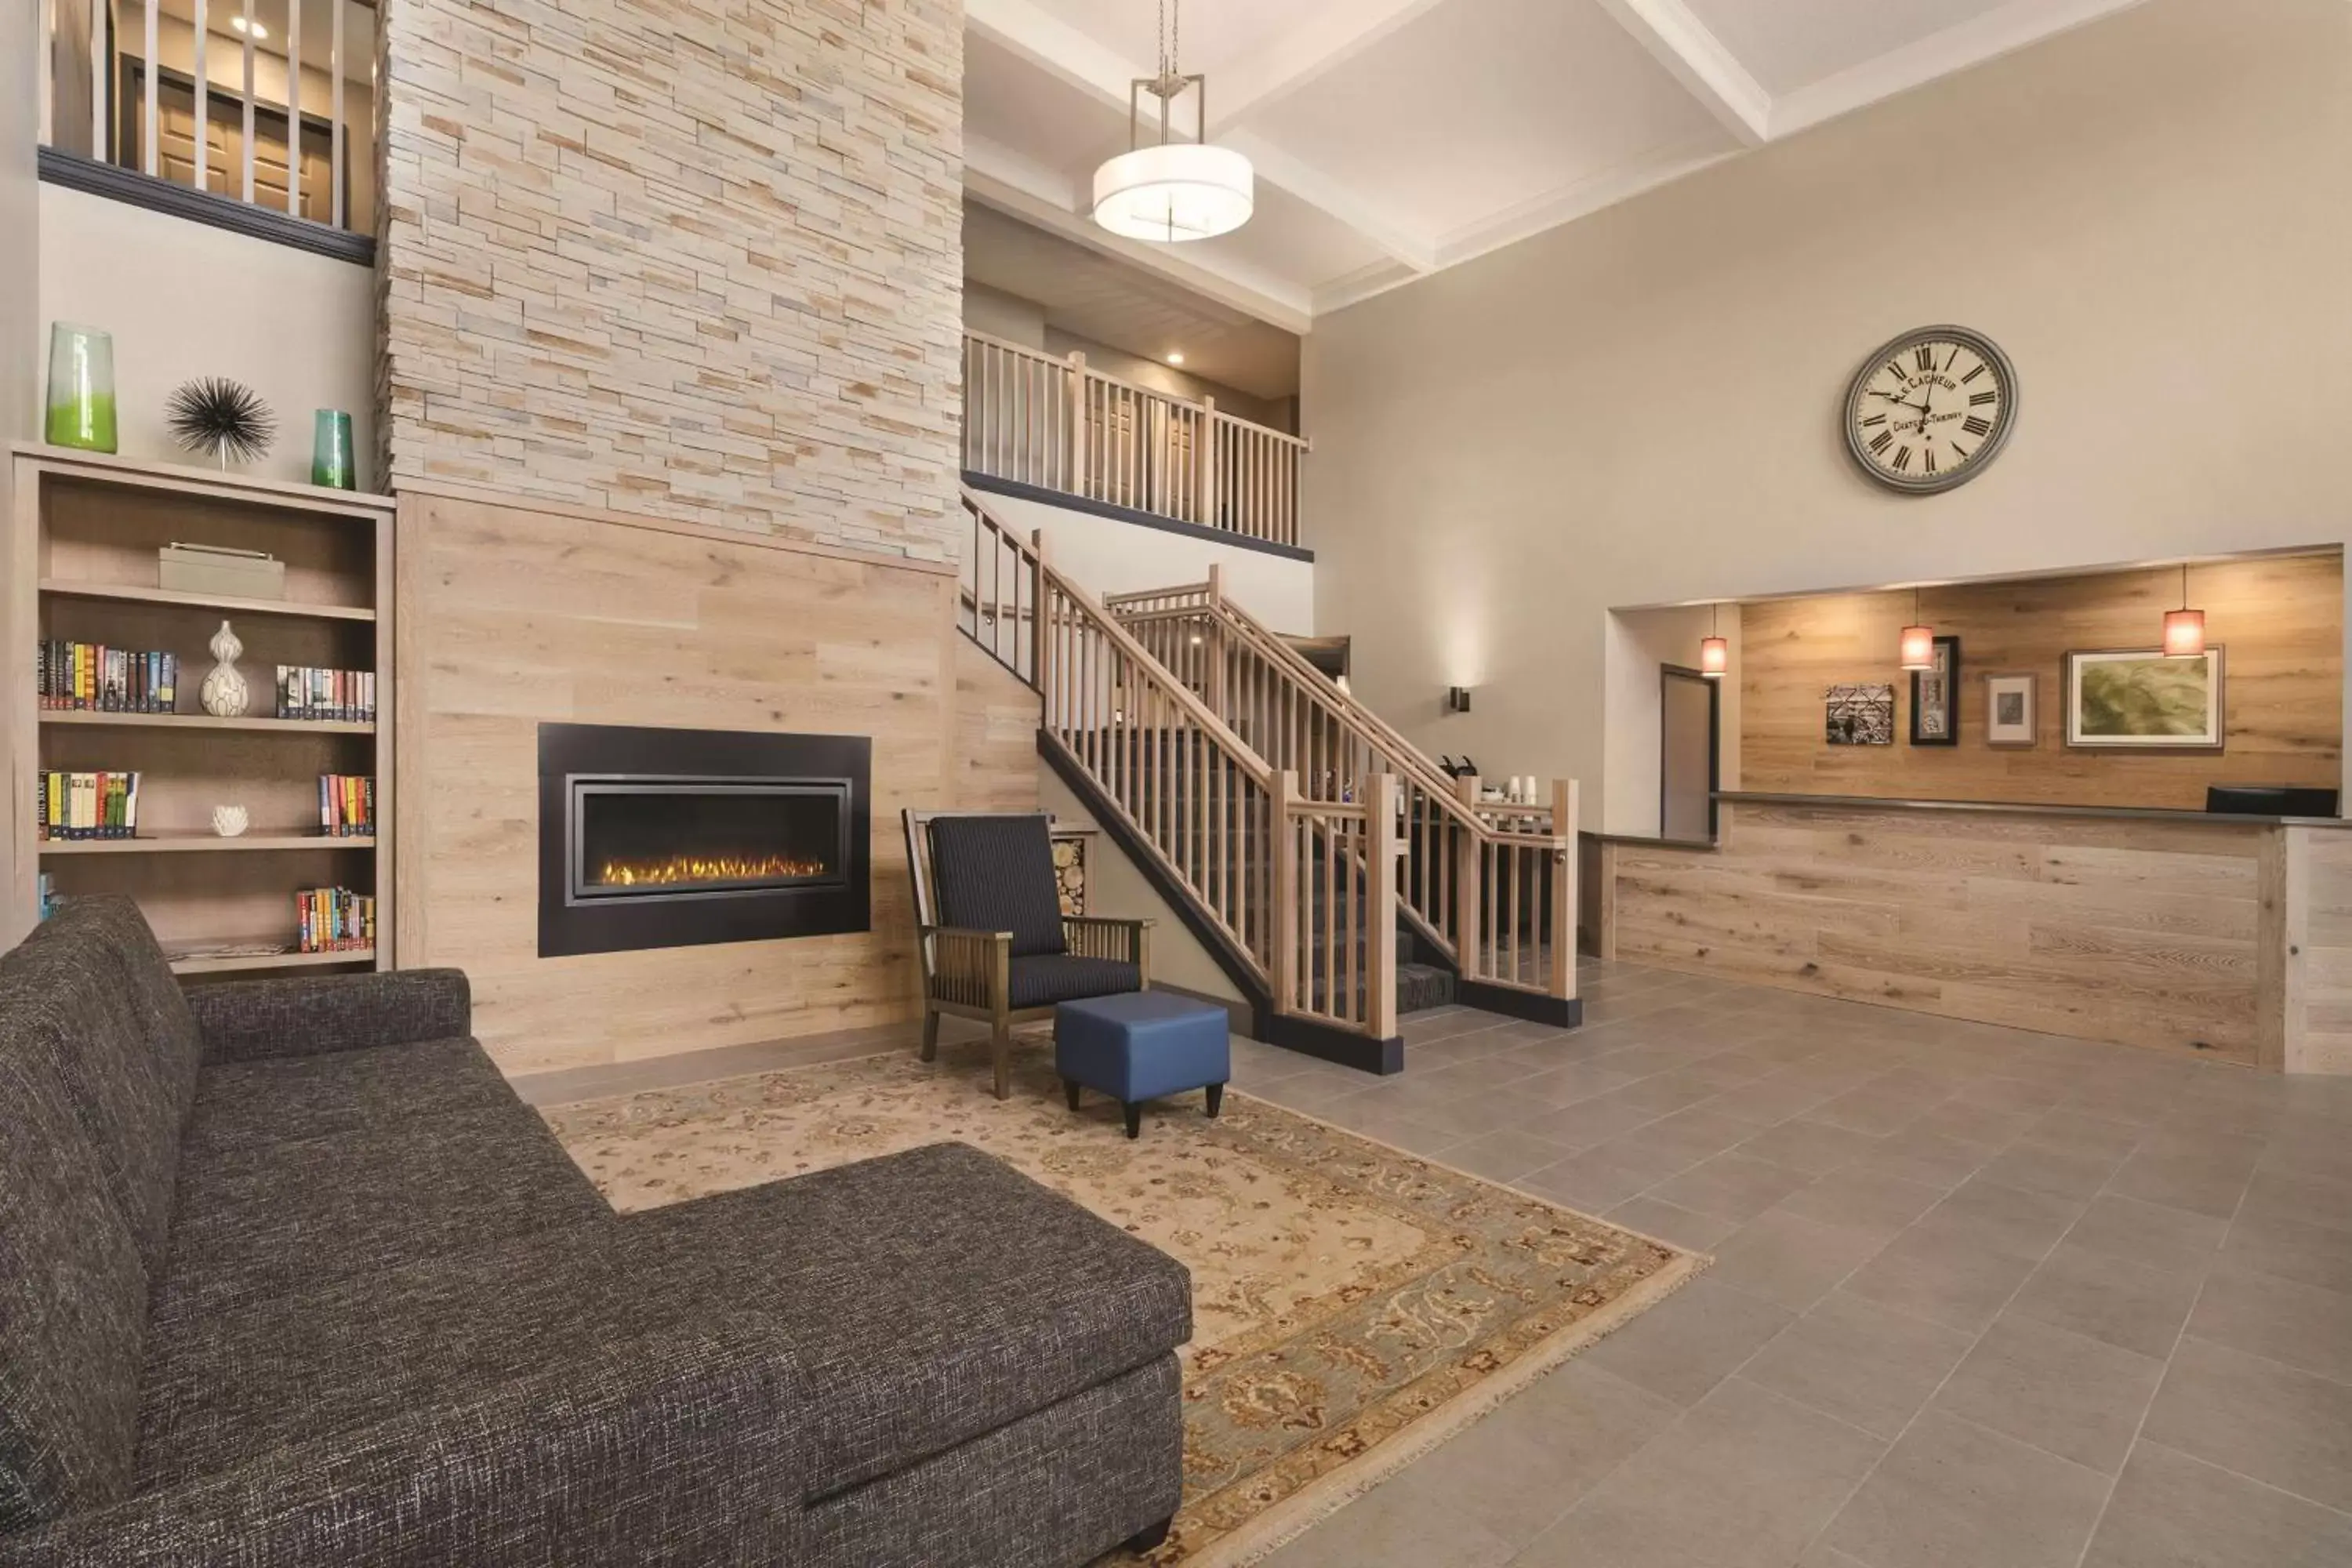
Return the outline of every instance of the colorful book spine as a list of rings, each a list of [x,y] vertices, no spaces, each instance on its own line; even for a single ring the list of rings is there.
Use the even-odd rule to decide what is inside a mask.
[[[287,719],[373,723],[376,718],[374,673],[313,667],[278,666],[277,670],[278,716]]]
[[[137,772],[47,771],[38,774],[37,836],[47,840],[120,839],[136,837],[142,776]]]
[[[129,650],[58,639],[43,640],[37,662],[37,693],[41,709],[156,714],[175,711],[177,656],[156,650]]]
[[[295,895],[299,952],[307,952],[372,950],[376,939],[374,898],[339,887],[306,889]]]

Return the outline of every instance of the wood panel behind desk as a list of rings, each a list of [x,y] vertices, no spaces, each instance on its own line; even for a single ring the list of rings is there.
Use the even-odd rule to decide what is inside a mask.
[[[1724,804],[1722,845],[1713,849],[1613,842],[1604,845],[1614,957],[1926,1013],[2091,1039],[2168,1047],[2252,1064],[2258,1058],[2262,862],[2265,836],[2284,831],[2260,822],[1868,805]],[[2352,961],[2346,963],[2346,1000],[2352,1005]]]

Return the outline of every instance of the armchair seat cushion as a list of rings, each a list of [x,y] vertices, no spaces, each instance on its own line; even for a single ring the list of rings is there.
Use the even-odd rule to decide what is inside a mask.
[[[1076,999],[1135,992],[1141,989],[1141,972],[1136,964],[1117,960],[1062,954],[1012,958],[1009,964],[1008,978],[1011,1008],[1018,1010],[1047,1006]]]

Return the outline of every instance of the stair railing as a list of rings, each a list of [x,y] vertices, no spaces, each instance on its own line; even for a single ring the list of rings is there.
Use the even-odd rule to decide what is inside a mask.
[[[1040,691],[1045,742],[1087,777],[1266,987],[1276,1011],[1387,1040],[1396,1029],[1395,879],[1365,872],[1396,858],[1394,780],[1375,780],[1360,801],[1315,799],[1266,763],[1185,679],[1168,668],[1093,597],[1053,567],[1042,539],[1024,543],[966,491],[976,546],[962,587],[965,630]]]
[[[1207,583],[1108,596],[1105,607],[1275,767],[1295,770],[1307,795],[1328,801],[1361,801],[1375,778],[1393,774],[1399,784],[1397,820],[1403,850],[1396,871],[1401,905],[1426,938],[1453,959],[1465,979],[1565,999],[1574,995],[1576,784],[1559,780],[1549,806],[1504,805],[1482,800],[1475,778],[1455,779],[1225,595],[1215,568]]]

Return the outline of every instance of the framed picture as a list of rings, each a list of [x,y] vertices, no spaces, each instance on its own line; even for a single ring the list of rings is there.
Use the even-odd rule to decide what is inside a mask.
[[[2029,673],[1990,674],[1985,678],[1985,743],[1990,747],[2031,748],[2038,741],[2038,677]]]
[[[1829,687],[1825,693],[1825,742],[1832,746],[1892,745],[1894,738],[1894,688],[1887,684],[1847,684]]]
[[[2211,646],[2200,658],[2167,658],[2158,649],[2078,651],[2064,655],[2067,747],[2154,750],[2222,750],[2225,741],[2223,648]]]
[[[1934,668],[1912,672],[1909,742],[1914,746],[1956,746],[1958,742],[1960,717],[1959,690],[1960,658],[1959,639],[1956,637],[1934,637]]]

